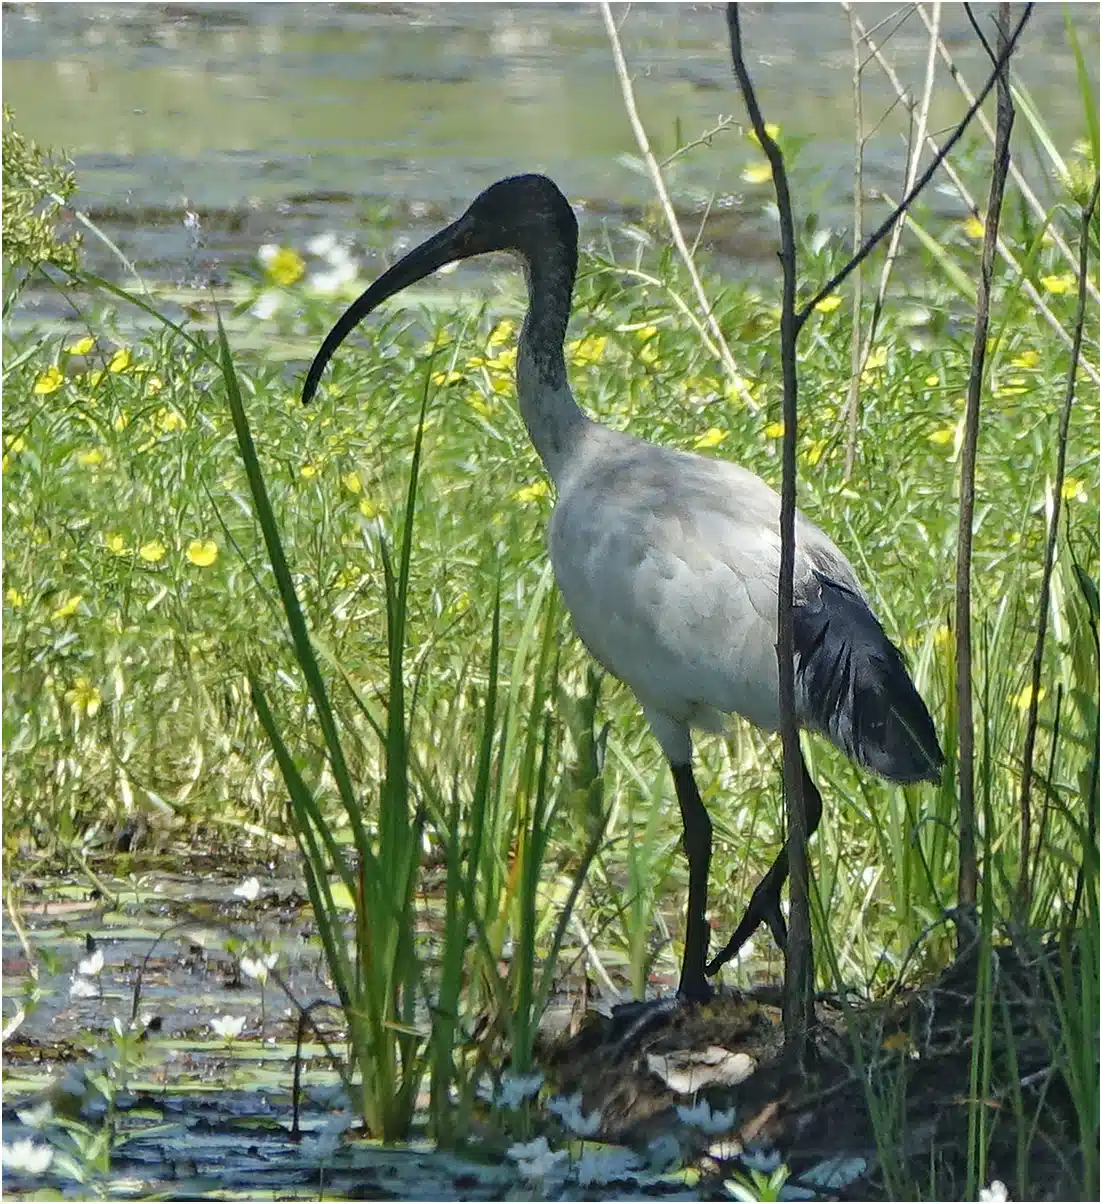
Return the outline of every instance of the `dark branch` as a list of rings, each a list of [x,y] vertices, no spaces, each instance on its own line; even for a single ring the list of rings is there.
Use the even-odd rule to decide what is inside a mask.
[[[781,321],[781,350],[784,424],[780,521],[781,553],[778,587],[778,631],[777,650],[790,880],[790,924],[786,948],[783,1016],[786,1050],[796,1064],[802,1064],[806,1053],[808,1031],[812,1020],[813,961],[811,939],[807,853],[808,824],[795,711],[793,637],[793,579],[795,540],[797,401],[796,343],[799,329],[795,316],[796,260],[792,207],[782,153],[766,128],[743,55],[738,4],[728,4],[727,15],[733,67],[757,138],[769,161],[777,197],[783,277]]]

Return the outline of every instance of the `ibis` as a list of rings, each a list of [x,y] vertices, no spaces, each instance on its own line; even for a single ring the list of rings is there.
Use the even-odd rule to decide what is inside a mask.
[[[381,275],[343,314],[319,348],[306,377],[302,401],[311,401],[328,361],[351,330],[386,299],[453,262],[501,250],[518,258],[526,276],[529,303],[517,345],[516,376],[519,411],[556,492],[548,539],[553,572],[579,638],[597,661],[633,691],[670,766],[683,822],[688,871],[688,901],[678,999],[697,1003],[711,997],[710,978],[764,922],[783,949],[786,936],[780,893],[789,869],[784,846],[754,891],[741,922],[728,944],[709,961],[706,910],[713,829],[692,770],[692,732],[723,730],[724,716],[736,713],[766,732],[780,729],[776,647],[780,550],[778,493],[740,465],[656,445],[593,421],[579,407],[568,384],[564,347],[578,260],[578,224],[560,188],[543,175],[529,174],[503,179],[484,190],[458,219],[411,251]],[[794,577],[794,667],[797,724],[822,735],[861,766],[894,783],[939,782],[943,759],[933,723],[897,649],[877,620],[849,561],[820,529],[797,514]],[[803,763],[802,776],[810,835],[821,818],[822,800]]]

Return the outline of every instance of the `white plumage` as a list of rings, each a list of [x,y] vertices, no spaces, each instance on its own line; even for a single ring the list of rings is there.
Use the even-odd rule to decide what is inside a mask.
[[[778,495],[764,481],[734,464],[660,447],[593,422],[580,411],[568,386],[563,352],[577,260],[577,224],[568,203],[550,179],[532,175],[502,180],[482,193],[456,222],[417,247],[380,277],[344,314],[323,343],[308,373],[302,398],[309,402],[329,359],[348,332],[386,298],[454,260],[501,249],[519,256],[528,282],[529,307],[517,350],[518,399],[528,432],[557,488],[548,541],[555,576],[579,636],[596,659],[635,692],[671,766],[682,813],[690,872],[685,950],[678,996],[693,1001],[709,997],[706,974],[713,974],[764,921],[781,944],[786,936],[779,895],[788,867],[784,848],[754,892],[742,922],[724,949],[708,964],[705,911],[712,828],[691,771],[691,729],[719,730],[733,712],[770,732],[780,724],[776,643],[780,552]],[[894,781],[938,780],[942,757],[932,722],[896,650],[873,615],[850,563],[822,531],[797,515],[793,613],[797,718],[802,727],[819,731],[858,762]],[[804,766],[803,777],[810,833],[817,827],[822,801]]]

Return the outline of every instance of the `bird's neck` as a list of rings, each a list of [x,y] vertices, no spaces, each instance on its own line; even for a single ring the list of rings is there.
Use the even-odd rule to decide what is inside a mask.
[[[524,263],[529,295],[529,306],[519,339],[517,363],[517,385],[519,406],[531,440],[553,481],[559,483],[574,447],[589,422],[576,403],[567,380],[564,353],[564,343],[570,311],[576,260],[574,248],[557,248]]]

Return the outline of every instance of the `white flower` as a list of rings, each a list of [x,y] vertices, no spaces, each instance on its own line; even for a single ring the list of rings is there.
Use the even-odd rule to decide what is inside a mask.
[[[994,1204],[1002,1204],[1009,1199],[1006,1186],[1002,1181],[997,1179],[992,1181],[989,1187],[980,1189],[979,1198],[981,1202],[994,1202]]]
[[[502,1076],[497,1090],[485,1083],[479,1084],[478,1095],[498,1108],[515,1109],[525,1100],[536,1095],[543,1084],[544,1076],[540,1071],[526,1076],[518,1076],[508,1072]]]
[[[338,293],[345,285],[355,281],[358,275],[358,268],[356,263],[350,259],[343,262],[334,263],[328,271],[316,272],[309,277],[308,286],[315,293],[328,296]]]
[[[96,984],[89,979],[81,977],[75,977],[70,984],[70,997],[74,999],[89,998],[95,998],[99,996],[99,989]]]
[[[506,1156],[517,1162],[519,1172],[526,1180],[542,1180],[564,1164],[569,1158],[569,1151],[551,1151],[545,1136],[526,1143],[516,1143],[508,1149]]]
[[[549,1112],[559,1117],[563,1124],[575,1135],[583,1138],[592,1137],[598,1132],[602,1119],[602,1111],[598,1109],[586,1116],[581,1111],[582,1094],[578,1092],[570,1097],[556,1096],[548,1101],[546,1107]]]
[[[48,1169],[54,1156],[54,1151],[50,1146],[37,1144],[29,1139],[22,1139],[9,1145],[5,1143],[0,1148],[3,1166],[8,1170],[19,1171],[29,1174],[40,1175]]]
[[[44,1099],[38,1104],[28,1108],[16,1111],[16,1116],[21,1123],[30,1128],[37,1129],[45,1127],[52,1119],[54,1115],[54,1109],[49,1099]]]
[[[707,1100],[702,1099],[692,1107],[678,1105],[676,1110],[679,1119],[685,1124],[697,1128],[707,1135],[716,1135],[730,1131],[735,1122],[735,1108],[714,1112]]]
[[[266,982],[270,968],[274,967],[278,959],[278,953],[270,953],[256,958],[244,956],[240,959],[240,966],[242,971],[247,977],[256,979],[262,983]]]
[[[264,244],[259,247],[257,253],[257,257],[260,263],[265,267],[270,266],[278,256],[280,248],[277,244]]]
[[[632,1150],[620,1149],[586,1151],[576,1164],[577,1177],[580,1185],[585,1186],[610,1183],[628,1178],[632,1178],[641,1165],[641,1159]]]
[[[245,1016],[235,1017],[224,1015],[213,1018],[210,1022],[210,1026],[214,1033],[224,1039],[231,1040],[239,1036],[245,1026]]]
[[[250,311],[253,316],[263,321],[271,319],[282,306],[283,298],[279,292],[272,290],[266,290],[260,294]]]
[[[775,1148],[767,1153],[763,1148],[759,1147],[757,1149],[744,1151],[741,1156],[741,1162],[749,1170],[755,1170],[767,1175],[771,1174],[780,1167],[782,1161],[779,1153]]]
[[[242,898],[249,902],[255,901],[260,893],[260,884],[257,878],[254,876],[247,879],[234,889],[233,894],[238,897]]]
[[[104,965],[104,956],[102,950],[97,947],[86,957],[79,962],[77,971],[79,975],[94,977],[100,974]]]
[[[318,257],[328,259],[340,245],[335,232],[327,231],[314,237],[307,242],[306,248],[309,253]]]

